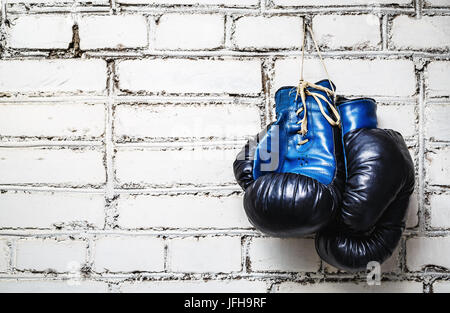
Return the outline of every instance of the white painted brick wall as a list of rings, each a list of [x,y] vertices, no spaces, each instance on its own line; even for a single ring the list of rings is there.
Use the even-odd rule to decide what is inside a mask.
[[[146,18],[144,16],[136,15],[120,15],[116,16],[83,16],[79,21],[80,48],[83,50],[94,49],[115,49],[138,48],[142,48],[148,46],[148,27]]]
[[[115,132],[116,136],[121,137],[143,138],[150,137],[167,137],[171,138],[182,137],[221,137],[228,138],[250,136],[258,132],[261,128],[259,109],[255,107],[228,105],[215,106],[211,105],[194,107],[193,105],[184,106],[180,105],[175,105],[171,106],[151,106],[147,107],[137,106],[117,106],[115,113]]]
[[[9,264],[9,256],[10,258],[9,248],[6,240],[0,240],[0,274],[1,272],[5,272],[8,270]]]
[[[17,137],[21,136],[34,137],[79,137],[90,138],[99,137],[104,134],[105,126],[105,106],[102,104],[89,105],[91,104],[70,104],[65,103],[49,104],[29,104],[22,103],[18,104],[4,104],[0,105],[0,134],[3,136],[10,136]]]
[[[251,50],[254,49],[272,49],[276,48],[281,49],[286,49],[301,48],[301,39],[303,35],[303,21],[300,17],[292,16],[256,17],[255,16],[246,16],[236,19],[233,40],[237,49]]]
[[[365,283],[326,283],[306,284],[302,284],[290,282],[284,283],[274,287],[274,292],[289,293],[358,293],[362,292],[367,293],[419,293],[423,292],[423,287],[422,283],[410,281],[406,282],[383,282],[378,286],[370,286]]]
[[[428,138],[435,140],[446,141],[450,141],[450,126],[448,122],[450,115],[450,103],[448,104],[432,104],[426,107],[425,111],[426,113],[426,121],[425,132]]]
[[[73,1],[74,0],[50,0],[52,1],[44,0],[8,0],[9,5],[10,4],[50,4],[50,5],[54,4],[69,3]],[[82,3],[86,3],[88,2],[94,4],[107,4],[109,0],[78,0],[76,1]]]
[[[135,271],[156,272],[164,271],[164,260],[163,256],[164,250],[164,240],[159,238],[143,237],[106,237],[95,240],[94,272],[131,272]]]
[[[103,152],[91,150],[82,151],[67,149],[22,148],[0,148],[0,172],[4,173],[0,176],[0,184],[23,184],[27,183],[68,184],[76,185],[91,184],[102,184],[105,180],[105,172],[103,166]]]
[[[380,20],[378,16],[371,14],[366,15],[318,15],[313,18],[313,29],[318,42],[322,46],[331,49],[338,49],[355,47],[359,49],[368,49],[375,50],[380,47],[381,42],[380,25]]]
[[[69,16],[60,15],[31,15],[27,16],[21,16],[16,19],[11,21],[11,27],[9,31],[7,45],[12,48],[43,49],[67,49],[72,40],[72,27],[74,23],[73,19]],[[33,36],[29,36],[32,32]]]
[[[354,95],[375,96],[407,97],[414,94],[416,89],[416,82],[413,62],[406,60],[347,60],[325,59],[326,66],[331,76],[332,81],[336,84],[336,91],[341,94]],[[275,65],[274,89],[287,85],[296,85],[300,75],[300,59],[289,59],[279,59]],[[327,77],[318,59],[305,59],[304,76],[306,80],[315,82]]]
[[[420,271],[423,267],[432,265],[439,266],[449,269],[450,267],[450,251],[448,248],[450,245],[450,237],[418,237],[407,240],[406,244],[407,250],[407,256],[406,263],[409,270],[414,271]]]
[[[105,203],[103,195],[99,194],[61,193],[39,192],[26,192],[19,191],[0,194],[0,227],[5,228],[44,228],[69,227],[78,223],[98,228],[102,228],[104,223],[104,209]]]
[[[171,281],[158,281],[138,283],[136,282],[129,282],[122,284],[120,291],[126,293],[260,293],[267,292],[268,287],[266,282],[258,281],[250,281],[241,279],[233,281],[227,280],[214,281],[210,280],[206,281],[199,281],[191,280],[185,281],[181,280]]]
[[[433,7],[446,7],[450,6],[450,3],[446,0],[425,0],[425,4],[428,6]]]
[[[108,284],[104,282],[94,281],[85,281],[87,280],[71,281],[41,280],[38,279],[34,280],[5,280],[0,282],[0,292],[5,293],[103,293],[108,292]]]
[[[450,291],[450,282],[446,281],[438,281],[433,284],[433,292],[436,293],[449,293]]]
[[[449,205],[450,201],[450,194],[435,194],[430,196],[430,201],[429,199],[431,211],[430,218],[430,226],[438,228],[450,228],[450,209]]]
[[[426,162],[428,170],[427,175],[428,183],[435,185],[448,185],[450,182],[450,168],[447,163],[450,162],[450,147],[446,147],[444,148],[431,150],[426,156]]]
[[[450,62],[439,61],[435,61],[430,63],[427,69],[428,81],[428,90],[431,96],[446,96],[450,95],[450,87],[447,82],[450,77]]]
[[[394,129],[398,131],[405,137],[413,137],[416,133],[416,120],[415,107],[412,105],[377,105],[378,125],[379,128],[387,128]],[[402,120],[397,118],[402,115]]]
[[[267,238],[256,238],[250,243],[249,254],[252,270],[257,271],[305,271],[309,272],[318,270],[320,266],[320,259],[315,251],[314,244],[314,240],[310,239],[289,239]]]
[[[0,93],[31,93],[46,92],[50,93],[61,92],[83,92],[81,93],[94,92],[101,93],[105,90],[106,84],[106,63],[102,60],[61,60],[4,60],[0,61]]]
[[[450,220],[448,205],[450,180],[449,98],[450,94],[450,5],[447,0],[270,0],[80,0],[7,0],[0,23],[0,269],[0,292],[432,292],[448,292]],[[313,28],[339,95],[373,97],[378,103],[379,127],[398,129],[406,139],[417,170],[415,191],[411,199],[405,235],[391,258],[382,265],[382,286],[368,287],[362,274],[345,273],[321,262],[314,249],[312,238],[283,239],[264,237],[250,225],[243,210],[242,194],[233,177],[232,163],[244,140],[273,120],[274,94],[279,87],[298,84],[303,23]],[[309,35],[306,44],[305,78],[312,82],[326,78]]]
[[[118,208],[119,216],[118,223],[121,227],[128,228],[206,228],[214,227],[217,228],[251,228],[243,209],[242,200],[241,196],[213,197],[188,195],[166,196],[162,195],[160,196],[140,195],[138,196],[121,196],[118,203]]]
[[[450,17],[446,16],[428,16],[418,19],[406,16],[400,16],[394,19],[392,29],[392,46],[399,49],[429,49],[448,48],[450,47],[450,43],[448,39],[450,31]]]
[[[239,6],[248,6],[255,5],[259,4],[259,0],[118,0],[119,3],[138,4],[142,4],[165,5],[191,5],[195,4],[206,5],[215,5],[232,6],[230,7]]]
[[[261,90],[261,66],[259,61],[216,60],[155,59],[157,60],[137,60],[123,61],[119,63],[117,72],[120,80],[120,88],[125,90],[134,91],[165,92],[170,93],[221,93],[244,94],[258,94]],[[245,77],[242,77],[241,72],[246,72]]]
[[[225,20],[223,15],[199,14],[167,14],[159,18],[156,24],[155,49],[184,50],[192,50],[215,49],[220,48],[224,43],[224,30]]]
[[[241,270],[241,239],[238,237],[204,237],[200,238],[186,237],[187,238],[170,239],[168,246],[168,269],[175,272],[189,272],[196,273],[219,272],[227,273],[228,272],[236,272]]]
[[[104,282],[80,280],[74,281],[41,280],[37,279],[33,280],[4,280],[0,282],[0,292],[5,293],[103,293],[108,292],[108,284]]]
[[[190,149],[159,151],[155,150],[143,149],[137,150],[123,149],[117,152],[115,161],[117,169],[116,175],[118,182],[123,184],[130,183],[137,183],[163,185],[188,184],[197,184],[231,183],[235,181],[232,169],[232,163],[239,149],[222,150],[212,149]]]
[[[50,239],[26,239],[17,241],[16,246],[16,254],[15,267],[20,270],[47,271],[57,272],[60,273],[69,272],[78,266],[82,266],[85,264],[87,255],[87,243],[79,240],[64,240],[62,241]]]
[[[286,6],[318,6],[339,5],[343,5],[342,1],[336,0],[322,0],[318,1],[314,0],[302,0],[301,2],[298,0],[273,0],[275,5]],[[344,3],[347,5],[358,5],[379,4],[411,4],[411,0],[349,0]]]

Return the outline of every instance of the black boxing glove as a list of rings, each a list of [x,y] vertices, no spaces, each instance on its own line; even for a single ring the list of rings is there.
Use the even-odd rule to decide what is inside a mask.
[[[341,207],[338,211],[335,221],[326,228],[318,233],[316,237],[316,250],[322,259],[337,268],[349,271],[365,270],[369,262],[374,261],[382,263],[391,256],[398,244],[404,231],[409,200],[414,188],[414,165],[403,138],[398,132],[377,128],[376,103],[371,99],[361,99],[351,100],[343,99],[338,107],[342,120],[342,131],[346,169],[346,180]]]

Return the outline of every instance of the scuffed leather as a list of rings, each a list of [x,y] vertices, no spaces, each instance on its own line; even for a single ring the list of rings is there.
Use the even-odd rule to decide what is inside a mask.
[[[318,106],[310,96],[306,98],[307,105],[308,133],[304,136],[296,134],[300,128],[297,123],[304,115],[296,116],[296,111],[301,106],[299,97],[295,102],[295,87],[283,87],[276,93],[276,101],[277,121],[257,137],[263,140],[267,139],[270,128],[276,125],[280,128],[282,134],[279,139],[279,145],[280,164],[272,171],[265,171],[255,178],[255,166],[259,166],[262,160],[252,162],[252,158],[258,160],[257,149],[252,148],[256,142],[258,147],[259,142],[257,138],[251,140],[238,155],[237,159],[234,163],[234,174],[241,187],[245,190],[244,201],[244,207],[250,222],[258,229],[264,233],[279,237],[294,236],[300,236],[313,233],[327,225],[340,204],[342,189],[345,177],[342,150],[342,145],[339,128],[331,126],[320,112]],[[310,141],[304,145],[297,147],[297,143],[307,137]],[[322,81],[318,83],[329,87],[328,81]],[[328,107],[323,103],[324,110],[330,115]]]
[[[353,126],[347,129],[343,139],[346,158],[347,176],[343,198],[342,206],[337,215],[336,220],[325,229],[319,232],[316,237],[316,249],[321,258],[328,263],[340,269],[351,271],[365,270],[369,262],[374,261],[382,263],[391,256],[398,244],[405,227],[409,198],[414,188],[414,165],[403,138],[399,133],[392,130],[373,128],[357,128],[361,125],[365,125],[365,121],[358,122],[358,117],[371,119],[373,116],[364,110],[358,110],[358,105],[367,108],[367,101],[374,101],[370,99],[345,101],[341,106],[348,108],[340,111],[343,122],[351,118]],[[351,111],[350,106],[354,107]]]

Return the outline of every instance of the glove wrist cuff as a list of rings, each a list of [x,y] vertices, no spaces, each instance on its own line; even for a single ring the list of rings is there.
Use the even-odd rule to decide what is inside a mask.
[[[362,128],[366,128],[370,129],[377,128],[376,104],[374,100],[369,98],[361,98],[363,99],[358,99],[346,101],[338,105],[338,109],[341,116],[342,124],[342,129],[343,135],[353,130]]]

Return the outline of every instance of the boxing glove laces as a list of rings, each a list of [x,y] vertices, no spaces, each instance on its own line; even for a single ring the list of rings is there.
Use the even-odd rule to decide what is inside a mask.
[[[322,228],[333,218],[333,212],[339,207],[344,177],[343,168],[343,159],[339,126],[340,122],[339,114],[334,104],[335,87],[329,78],[313,84],[303,81],[304,35],[302,49],[302,65],[300,81],[297,87],[282,87],[275,94],[276,121],[254,138],[250,140],[238,155],[233,166],[236,180],[244,190],[244,208],[250,222],[261,231],[272,236],[299,236],[313,233]]]
[[[371,99],[358,99],[352,100],[344,99],[337,104],[342,120],[342,133],[346,170],[346,183],[341,207],[338,211],[335,220],[325,229],[316,234],[316,249],[321,258],[328,263],[340,269],[351,271],[365,270],[369,262],[375,261],[381,264],[391,255],[398,244],[404,231],[409,200],[414,188],[414,165],[403,138],[397,131],[377,128],[376,105],[375,101]]]

